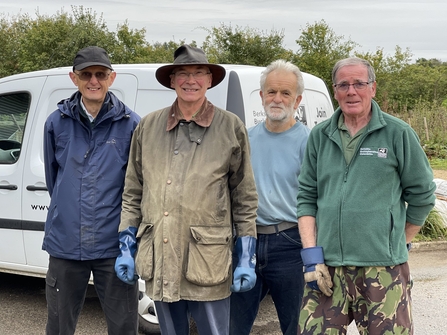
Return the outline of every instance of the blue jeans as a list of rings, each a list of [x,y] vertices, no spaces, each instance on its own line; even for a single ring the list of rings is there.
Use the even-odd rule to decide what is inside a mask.
[[[232,293],[230,301],[230,335],[249,335],[258,312],[260,303],[269,291],[274,302],[283,334],[292,335],[297,334],[299,312],[304,290],[304,284],[303,265],[300,253],[302,248],[301,240],[298,232],[298,228],[294,227],[275,234],[257,234],[257,262],[256,269],[257,279],[255,287],[249,291],[241,293]]]

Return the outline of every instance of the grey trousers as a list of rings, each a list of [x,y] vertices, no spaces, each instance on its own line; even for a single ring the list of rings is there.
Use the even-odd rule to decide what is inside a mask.
[[[93,272],[94,285],[106,318],[109,335],[138,335],[138,285],[129,285],[118,279],[114,270],[115,258],[86,261],[76,261],[57,258],[50,256],[49,266],[46,278],[46,293],[48,316],[46,331],[46,335],[69,335],[74,334],[79,315],[83,306],[90,276]]]
[[[155,301],[155,304],[162,335],[185,335],[189,334],[190,318],[192,316],[197,326],[198,333],[201,335],[229,335],[229,325],[230,301],[229,297],[222,300],[201,302],[203,301],[196,301],[182,300],[174,303],[170,303]]]

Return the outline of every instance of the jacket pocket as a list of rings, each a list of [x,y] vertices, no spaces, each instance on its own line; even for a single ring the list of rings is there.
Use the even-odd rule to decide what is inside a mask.
[[[153,236],[153,224],[142,223],[139,228],[136,236],[138,245],[136,256],[135,258],[136,270],[141,279],[145,280],[149,280],[153,278],[154,267]]]
[[[211,286],[223,283],[229,278],[231,266],[231,227],[215,227],[197,226],[190,228],[192,239],[189,244],[188,261],[186,271],[186,279],[195,284],[203,286]]]

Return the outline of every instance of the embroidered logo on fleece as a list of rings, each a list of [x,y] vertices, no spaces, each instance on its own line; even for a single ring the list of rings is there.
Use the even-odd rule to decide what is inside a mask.
[[[387,158],[388,149],[386,148],[378,148],[377,150],[370,148],[360,148],[360,156],[375,156],[379,158]]]

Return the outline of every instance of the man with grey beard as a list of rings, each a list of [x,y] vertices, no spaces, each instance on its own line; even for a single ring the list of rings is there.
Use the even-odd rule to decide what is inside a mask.
[[[265,121],[249,129],[249,137],[251,149],[251,157],[258,195],[257,226],[257,261],[256,268],[257,280],[254,289],[243,293],[233,292],[231,296],[230,319],[230,335],[248,335],[251,329],[259,309],[260,303],[269,291],[275,304],[282,333],[297,335],[298,316],[304,288],[303,265],[300,254],[302,246],[298,230],[296,213],[299,175],[310,129],[294,119],[294,114],[300,103],[304,89],[304,84],[301,72],[294,64],[280,59],[270,64],[261,75],[260,83],[261,89],[260,94],[266,115]]]

